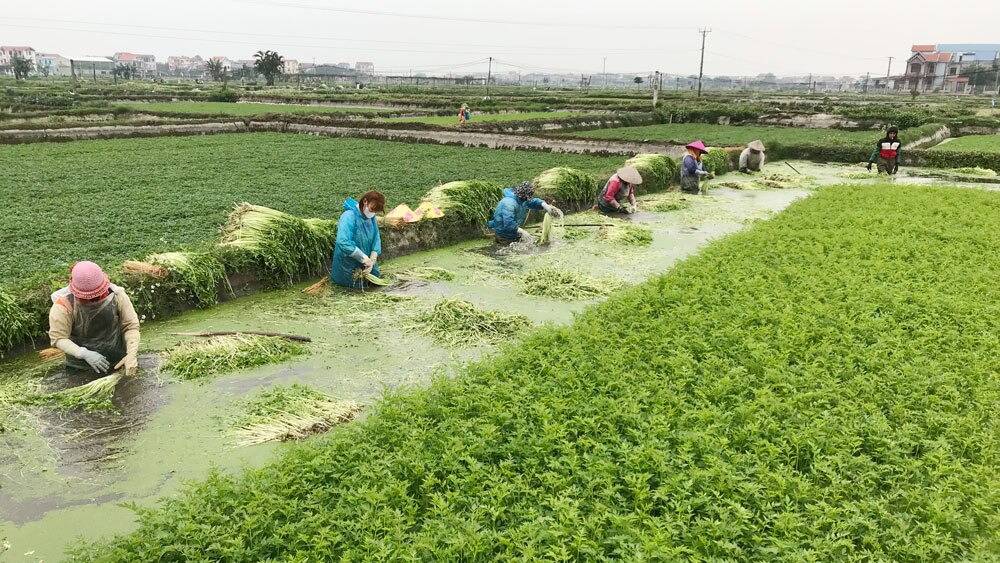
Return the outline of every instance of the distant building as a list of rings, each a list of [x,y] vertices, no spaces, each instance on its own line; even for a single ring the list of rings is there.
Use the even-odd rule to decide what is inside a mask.
[[[360,62],[360,61],[356,63],[355,68],[356,73],[362,75],[375,75],[375,65],[371,62]]]
[[[70,76],[71,74],[69,59],[57,54],[41,53],[37,53],[35,57],[35,69],[36,73],[42,76]]]
[[[1000,44],[919,44],[911,46],[911,57],[907,60],[904,74],[891,80],[893,88],[914,91],[937,91],[955,93],[968,92],[969,76],[961,76],[977,68],[990,69],[996,64],[1000,64]]]
[[[348,70],[352,69],[350,63],[344,62],[340,62],[335,65],[335,66]]]
[[[241,68],[241,65],[237,62],[230,59],[224,56],[214,56],[209,59],[213,62],[221,62],[223,71],[227,73],[230,73]]]
[[[291,75],[295,75],[300,73],[300,64],[297,60],[291,59],[285,59],[283,73]]]
[[[0,72],[13,75],[11,64],[13,58],[18,57],[32,61],[34,63],[36,59],[36,53],[33,48],[25,46],[0,46]]]
[[[106,77],[112,77],[116,64],[114,61],[107,57],[93,56],[70,56],[69,59],[77,77],[81,79]]]
[[[154,55],[140,55],[124,52],[120,52],[113,55],[112,60],[117,64],[134,65],[141,75],[145,76],[156,72],[157,68],[156,60]]]
[[[345,69],[333,64],[319,64],[306,69],[302,72],[305,74],[320,76],[347,76],[355,74],[349,69]]]

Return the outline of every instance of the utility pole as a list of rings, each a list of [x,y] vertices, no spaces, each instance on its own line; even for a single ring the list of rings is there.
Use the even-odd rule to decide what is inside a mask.
[[[486,97],[489,98],[490,92],[491,73],[492,69],[492,57],[489,57],[489,64],[487,81],[486,88]]]
[[[704,58],[706,35],[712,31],[708,28],[703,28],[698,31],[702,34],[702,38],[701,55],[699,71],[698,88],[698,92],[697,96],[700,97],[702,92],[702,84],[703,72]]]
[[[870,76],[870,72],[867,72],[863,88],[863,93],[867,94],[868,90],[868,85]]]
[[[888,84],[888,80],[891,75],[891,68],[894,57],[891,56],[886,58],[888,58],[888,65],[886,77],[887,81],[887,85]]]
[[[653,80],[653,107],[656,108],[658,103],[658,95],[661,88],[661,75],[659,71],[655,71],[655,76]]]
[[[606,65],[606,61],[607,57],[603,57],[602,72],[603,75],[604,89],[607,89],[607,80]]]
[[[812,88],[812,73],[810,73],[809,76],[807,86],[807,92],[811,94]]]

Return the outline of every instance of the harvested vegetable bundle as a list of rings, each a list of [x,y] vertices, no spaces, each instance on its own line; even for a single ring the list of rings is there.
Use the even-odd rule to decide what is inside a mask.
[[[406,281],[418,280],[433,281],[450,281],[454,280],[454,274],[450,271],[444,268],[436,267],[415,267],[395,275],[398,279]]]
[[[541,245],[546,245],[551,242],[552,232],[554,221],[550,214],[546,213],[542,223],[541,234],[538,244]]]
[[[492,217],[497,204],[503,196],[503,186],[497,183],[474,180],[452,182],[437,186],[428,192],[423,199],[447,214],[453,214],[463,221],[478,224],[484,224]]]
[[[851,171],[842,171],[837,173],[837,177],[848,179],[873,179],[877,178],[877,175],[871,172],[865,171],[861,171],[853,170]]]
[[[311,295],[319,295],[325,292],[330,286],[331,281],[329,275],[322,278],[317,282],[304,289],[303,288],[303,293]]]
[[[358,268],[353,271],[352,277],[356,287],[363,287],[365,284],[359,282],[366,282],[370,284],[382,287],[390,285],[390,282],[386,281],[370,272],[365,272],[363,268]]]
[[[39,359],[43,362],[47,362],[57,360],[61,360],[65,359],[65,353],[58,349],[53,347],[49,347],[39,351],[38,354]]]
[[[162,366],[163,370],[173,373],[178,378],[184,380],[198,379],[247,368],[279,362],[306,353],[306,348],[301,344],[282,338],[277,338],[255,335],[238,334],[229,336],[219,336],[200,341],[184,343],[169,352]]]
[[[245,203],[237,206],[221,231],[221,248],[249,257],[261,267],[264,274],[269,275],[274,282],[291,283],[296,276],[302,274],[319,274],[326,270],[327,260],[334,243],[336,222],[318,219],[304,220],[285,213],[268,208]]]
[[[0,358],[4,352],[28,337],[31,333],[31,315],[20,306],[14,297],[0,290]]]
[[[668,155],[656,154],[639,154],[625,162],[625,166],[633,166],[639,171],[642,178],[641,188],[645,192],[666,190],[672,183],[677,183],[679,167],[676,161]]]
[[[611,227],[601,227],[599,231],[599,238],[605,241],[627,245],[647,246],[652,243],[653,238],[651,229],[643,226],[625,224]]]
[[[704,169],[717,175],[725,174],[729,171],[728,154],[725,149],[717,147],[708,148],[708,152],[702,158]]]
[[[168,269],[162,266],[151,264],[146,262],[130,261],[126,261],[123,265],[123,272],[134,277],[149,277],[158,280],[163,280],[167,278],[169,274]]]
[[[544,267],[528,274],[521,279],[522,294],[565,300],[574,300],[593,299],[609,295],[614,291],[623,287],[625,283],[613,279],[588,277],[573,271],[561,270],[551,267]]]
[[[533,182],[537,197],[555,200],[559,205],[574,204],[592,204],[596,199],[598,191],[598,183],[595,177],[589,173],[568,167],[555,167],[542,172]]]
[[[995,177],[998,175],[996,171],[990,169],[978,167],[960,167],[952,169],[954,173],[961,174],[988,177]]]
[[[289,386],[275,387],[267,390],[242,405],[243,413],[230,421],[230,433],[235,440],[234,446],[247,446],[277,440],[282,441],[300,439],[312,434],[323,432],[337,424],[350,421],[361,412],[361,406],[355,403],[336,399],[301,384],[293,384]]]
[[[467,345],[471,343],[497,343],[531,326],[529,319],[521,315],[513,315],[495,311],[488,311],[479,309],[469,302],[458,298],[450,298],[439,302],[431,310],[414,318],[417,323],[413,328],[430,335],[440,342],[451,346]]]
[[[208,307],[217,303],[219,283],[225,281],[228,287],[228,281],[225,267],[220,260],[210,253],[180,252],[171,252],[151,255],[145,259],[149,263],[164,267],[168,270],[170,279],[178,286],[190,294],[199,307]]]
[[[66,409],[79,407],[89,411],[104,410],[109,410],[114,408],[112,401],[114,394],[117,385],[124,376],[124,371],[119,371],[95,380],[87,384],[52,393],[47,396],[47,402],[53,403],[56,407]]]

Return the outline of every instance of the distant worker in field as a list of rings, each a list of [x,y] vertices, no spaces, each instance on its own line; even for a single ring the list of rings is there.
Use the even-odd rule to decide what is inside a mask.
[[[459,125],[463,125],[471,119],[471,113],[467,105],[464,103],[460,109],[459,116]]]
[[[745,173],[761,171],[765,161],[765,148],[761,140],[755,140],[748,144],[746,148],[741,153],[739,159],[739,171]]]
[[[638,210],[635,195],[635,186],[642,184],[642,178],[638,170],[632,166],[628,166],[619,169],[608,181],[599,193],[597,204],[600,211],[604,213],[634,213]],[[624,205],[627,201],[628,206]]]
[[[360,201],[356,201],[352,198],[347,198],[343,205],[343,212],[338,222],[336,240],[331,267],[330,279],[336,284],[347,287],[363,288],[368,282],[356,279],[355,272],[360,269],[364,273],[381,277],[377,261],[382,252],[380,233],[376,218],[377,213],[383,211],[386,203],[384,195],[377,191],[369,191],[362,195]]]
[[[489,228],[494,229],[496,243],[506,245],[517,242],[531,240],[530,235],[521,228],[529,210],[544,210],[550,215],[557,218],[562,217],[562,211],[538,198],[534,198],[535,188],[530,182],[524,182],[513,188],[508,188],[503,191],[504,197],[496,206],[493,220],[488,223]]]
[[[81,261],[72,266],[69,285],[51,294],[52,304],[49,315],[49,335],[52,346],[65,353],[67,369],[73,371],[91,371],[101,375],[123,368],[126,376],[135,375],[138,366],[137,355],[140,342],[140,321],[130,299],[122,288],[111,284],[107,276],[97,264],[87,261]]]
[[[877,169],[878,173],[885,173],[889,175],[897,174],[901,142],[898,137],[898,129],[895,125],[888,128],[886,136],[879,141],[869,159],[866,169],[870,172],[874,163],[877,163]]]
[[[699,140],[686,145],[687,153],[682,160],[681,171],[681,178],[680,182],[682,191],[689,194],[700,194],[700,182],[705,178],[714,178],[714,173],[705,170],[702,160],[703,155],[708,152],[704,144]]]

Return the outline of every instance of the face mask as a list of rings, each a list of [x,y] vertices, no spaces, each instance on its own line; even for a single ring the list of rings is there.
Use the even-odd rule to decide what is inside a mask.
[[[362,211],[364,218],[369,219],[375,217],[375,213],[366,208]]]

